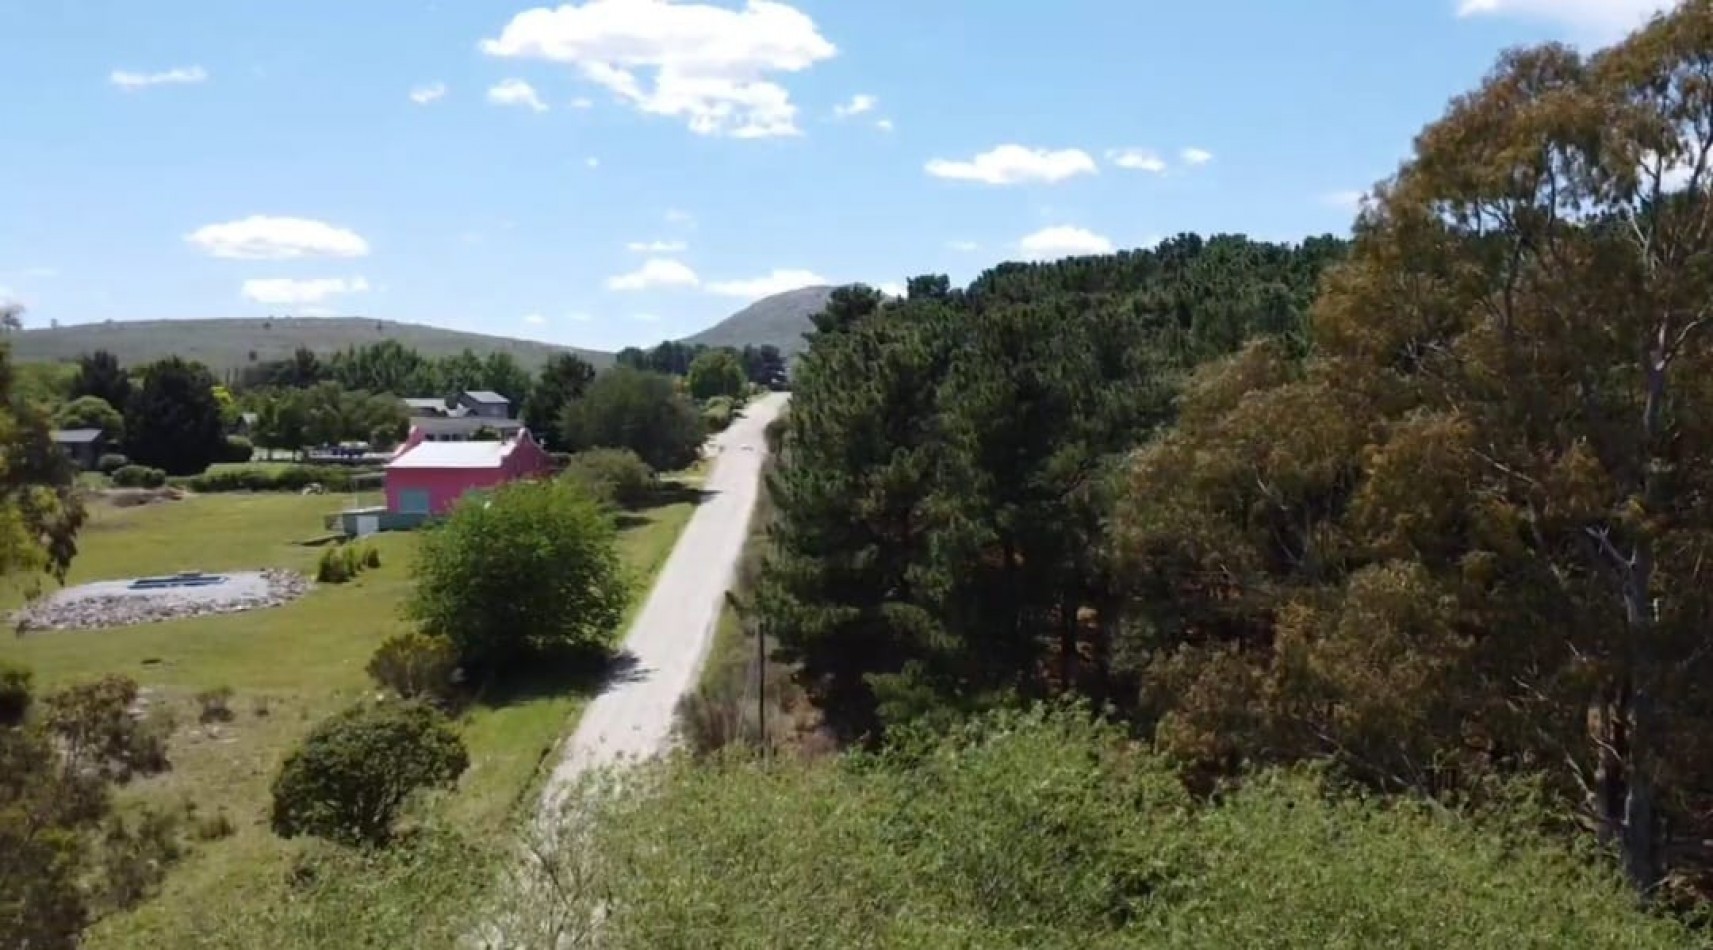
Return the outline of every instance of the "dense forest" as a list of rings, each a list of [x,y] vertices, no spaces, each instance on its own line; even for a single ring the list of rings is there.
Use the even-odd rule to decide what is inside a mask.
[[[1286,247],[1230,237],[1172,239],[1153,251],[991,270],[964,288],[924,276],[896,303],[859,288],[840,291],[817,321],[800,365],[772,492],[776,510],[752,615],[841,742],[880,746],[899,728],[945,727],[972,712],[1070,693],[1089,697],[1177,764],[1190,788],[1208,792],[1259,767],[1321,762],[1353,788],[1476,804],[1521,780],[1536,782],[1561,827],[1576,827],[1610,851],[1634,888],[1679,899],[1700,891],[1711,803],[1707,556],[1713,543],[1713,350],[1708,341],[1713,209],[1707,192],[1713,151],[1712,4],[1694,3],[1589,57],[1557,44],[1512,52],[1419,137],[1414,157],[1372,195],[1349,243],[1325,237]]]

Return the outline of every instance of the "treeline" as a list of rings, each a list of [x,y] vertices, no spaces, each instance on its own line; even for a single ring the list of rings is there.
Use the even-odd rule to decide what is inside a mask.
[[[307,448],[358,444],[383,452],[406,438],[410,420],[400,397],[452,398],[461,391],[496,391],[539,440],[567,451],[598,446],[629,448],[658,467],[678,467],[693,459],[706,431],[729,424],[753,384],[751,366],[782,365],[772,347],[746,350],[696,347],[682,367],[656,371],[623,366],[604,374],[573,353],[557,353],[533,376],[505,352],[429,357],[391,340],[345,350],[325,359],[304,347],[287,359],[254,363],[220,382],[205,366],[175,358],[126,368],[111,353],[100,351],[83,356],[67,376],[32,375],[28,398],[45,404],[63,428],[100,428],[110,451],[101,468],[111,471],[132,463],[175,475],[195,474],[217,461],[248,461],[254,448],[298,454]]]
[[[698,359],[711,352],[730,352],[735,356],[747,380],[757,386],[770,389],[782,389],[787,379],[788,369],[786,361],[778,347],[771,344],[747,345],[740,349],[717,348],[674,341],[664,341],[649,350],[629,346],[616,354],[617,365],[676,376],[688,376]]]
[[[841,736],[852,741],[994,705],[1064,693],[1091,695],[1178,762],[1194,787],[1208,788],[1260,765],[1316,761],[1369,788],[1469,801],[1518,776],[1540,783],[1549,804],[1616,852],[1632,884],[1650,895],[1686,883],[1705,866],[1713,771],[1708,619],[1713,616],[1713,353],[1706,300],[1713,298],[1713,214],[1705,156],[1713,143],[1713,90],[1701,77],[1713,43],[1713,3],[1689,3],[1622,43],[1585,58],[1559,45],[1515,52],[1417,139],[1417,155],[1375,194],[1350,245],[1322,238],[1295,247],[1182,237],[1153,251],[1045,265],[1006,265],[961,289],[919,278],[901,302],[846,290],[823,313],[793,379],[795,396],[774,491],[778,514],[755,611]]]

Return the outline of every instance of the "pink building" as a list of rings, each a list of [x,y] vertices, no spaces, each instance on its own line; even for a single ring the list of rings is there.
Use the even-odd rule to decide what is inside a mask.
[[[540,476],[552,470],[551,458],[524,429],[506,441],[426,441],[421,430],[413,429],[410,437],[385,468],[385,492],[389,514],[444,515],[465,492],[495,487],[515,480]]]

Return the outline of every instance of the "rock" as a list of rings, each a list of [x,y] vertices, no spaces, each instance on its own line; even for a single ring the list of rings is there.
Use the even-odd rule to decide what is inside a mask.
[[[310,589],[309,580],[297,572],[277,569],[265,569],[256,573],[264,581],[262,592],[245,591],[221,599],[189,599],[171,596],[142,596],[131,594],[71,598],[47,597],[14,613],[11,619],[22,635],[53,630],[98,629],[151,623],[174,619],[231,613],[280,606],[300,597]]]

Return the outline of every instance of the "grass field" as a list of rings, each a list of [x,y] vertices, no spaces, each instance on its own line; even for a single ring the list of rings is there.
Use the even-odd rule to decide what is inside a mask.
[[[406,626],[400,611],[409,587],[408,567],[417,536],[392,533],[373,538],[383,565],[344,585],[322,585],[294,604],[275,609],[99,631],[60,632],[0,640],[0,657],[26,663],[46,688],[109,673],[131,675],[176,714],[171,771],[124,790],[122,803],[174,804],[193,799],[202,815],[225,811],[238,829],[229,839],[200,844],[170,875],[162,893],[135,911],[100,922],[90,934],[89,947],[184,946],[197,942],[189,933],[199,920],[291,899],[285,890],[288,871],[309,843],[279,841],[265,827],[269,785],[285,753],[315,722],[370,689],[363,667],[377,643]],[[82,536],[69,583],[190,569],[221,570],[278,566],[310,571],[320,550],[293,543],[321,533],[321,517],[350,503],[347,496],[228,494],[122,509],[98,504]],[[477,703],[459,721],[472,761],[457,790],[434,805],[463,833],[497,838],[534,782],[538,766],[586,698],[551,670],[541,670],[531,687],[489,704]],[[679,500],[629,519],[620,539],[640,596],[665,558],[694,506]],[[234,721],[209,728],[196,725],[196,692],[222,686],[232,688]],[[17,606],[22,593],[6,591],[0,606]]]

